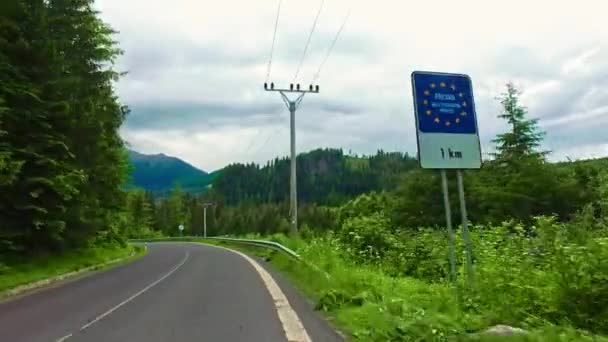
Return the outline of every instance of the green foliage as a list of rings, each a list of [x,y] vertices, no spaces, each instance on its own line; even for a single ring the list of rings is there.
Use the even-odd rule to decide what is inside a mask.
[[[119,76],[111,67],[120,52],[115,46],[111,29],[99,19],[89,0],[62,1],[58,0],[42,1],[11,0],[11,11],[0,11],[0,223],[0,253],[39,250],[59,251],[65,248],[85,246],[105,232],[112,233],[109,228],[124,205],[124,196],[121,189],[127,169],[126,156],[118,130],[124,119],[124,111],[113,92],[112,82]]]
[[[351,254],[356,260],[365,261],[372,261],[383,257],[386,252],[392,249],[396,242],[395,237],[390,232],[390,224],[388,219],[381,213],[375,213],[370,216],[360,216],[346,219],[337,235],[340,240],[347,248],[347,252]]]
[[[503,111],[498,117],[506,120],[512,129],[504,134],[499,134],[494,141],[497,145],[496,159],[501,162],[509,162],[520,159],[523,157],[533,157],[542,159],[545,153],[536,151],[540,145],[545,134],[538,131],[538,121],[534,119],[527,119],[527,110],[519,104],[519,99],[520,93],[512,83],[508,83],[506,93],[502,94],[500,101],[503,107]]]
[[[315,203],[323,205],[336,205],[357,195],[371,191],[390,190],[397,184],[399,175],[418,166],[415,160],[406,154],[398,153],[387,153],[380,151],[374,156],[358,158],[344,155],[342,150],[330,149],[319,149],[304,154],[300,154],[297,158],[298,188],[298,197],[302,203]],[[286,158],[281,159],[277,158],[263,167],[255,164],[239,164],[231,165],[223,169],[213,184],[213,189],[226,203],[231,205],[244,203],[280,203],[288,200],[289,190],[290,160]]]
[[[364,216],[368,216],[377,213],[387,214],[390,210],[394,200],[392,196],[385,192],[380,193],[372,192],[370,193],[361,195],[341,206],[337,211],[337,217],[338,223],[342,224],[346,219]]]
[[[508,222],[493,227],[473,226],[475,272],[475,287],[468,289],[460,285],[456,289],[447,283],[447,252],[445,235],[431,229],[405,235],[386,229],[388,223],[376,213],[365,220],[361,217],[348,221],[340,234],[314,238],[306,242],[275,236],[271,238],[295,249],[312,267],[304,267],[279,254],[272,254],[272,262],[288,274],[316,302],[316,308],[333,317],[339,326],[356,341],[430,341],[434,340],[485,341],[554,341],[607,340],[600,336],[587,333],[608,334],[606,329],[608,258],[608,240],[591,236],[587,239],[574,241],[570,230],[580,228],[556,222],[555,217],[538,217],[531,226]],[[481,333],[495,324],[505,324],[525,328],[529,332],[522,336],[494,337]],[[359,239],[351,239],[347,233],[353,229],[363,233],[374,246],[383,246],[382,253],[376,251],[373,258],[360,256],[356,251],[368,251]],[[463,280],[463,241],[457,237],[459,276]],[[392,255],[396,251],[401,253],[398,258]],[[404,269],[400,275],[395,269]]]
[[[445,218],[440,179],[438,174],[429,170],[416,170],[405,175],[395,194],[395,200],[394,209],[391,213],[391,218],[396,225],[402,227],[412,227],[442,225],[445,223]],[[453,204],[456,198],[454,188],[450,187],[449,190]]]

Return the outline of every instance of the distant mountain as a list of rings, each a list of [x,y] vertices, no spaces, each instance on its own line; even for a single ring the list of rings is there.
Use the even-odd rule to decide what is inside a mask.
[[[132,180],[132,186],[145,189],[158,194],[168,193],[178,183],[184,191],[195,193],[203,192],[213,179],[213,175],[199,169],[189,164],[178,158],[160,154],[148,155],[129,150],[129,158],[134,169],[131,174]]]

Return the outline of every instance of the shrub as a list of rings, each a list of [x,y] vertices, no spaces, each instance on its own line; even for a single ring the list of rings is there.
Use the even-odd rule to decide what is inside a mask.
[[[381,213],[375,213],[368,217],[357,217],[346,219],[343,224],[338,234],[338,238],[346,247],[348,252],[359,262],[377,262],[389,251],[395,248],[397,241],[395,237],[390,231],[390,221]]]

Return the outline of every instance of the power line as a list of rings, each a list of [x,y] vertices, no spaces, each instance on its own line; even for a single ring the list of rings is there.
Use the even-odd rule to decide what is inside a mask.
[[[312,83],[316,82],[317,81],[324,66],[328,60],[335,46],[337,41],[345,26],[351,14],[352,8],[348,10],[348,12],[343,21],[342,24],[332,42],[326,56],[320,65],[317,72],[314,77]]]
[[[260,152],[269,142],[275,135],[277,133],[283,128],[281,125],[277,125],[279,126],[275,126],[274,128],[266,138],[264,142],[259,146],[255,149],[253,153],[254,155]],[[285,120],[283,120],[282,119],[281,124],[285,122]]]
[[[245,154],[249,152],[255,143],[256,141],[261,135],[263,128],[264,127],[259,127],[257,130],[257,131],[253,138],[250,142],[245,152]]]
[[[310,32],[302,54],[301,59],[296,72],[294,78],[293,82],[295,83],[296,81],[302,66],[308,50],[311,40],[312,37],[315,30],[321,13],[325,2],[325,0],[322,0],[313,23],[313,25]]]
[[[270,77],[270,76],[274,51],[278,26],[280,15],[281,10],[282,0],[279,0],[278,5],[277,13],[275,23],[273,37],[271,49],[270,56],[267,69],[266,81],[267,83]]]

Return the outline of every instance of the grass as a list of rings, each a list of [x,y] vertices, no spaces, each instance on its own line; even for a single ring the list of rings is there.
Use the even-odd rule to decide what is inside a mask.
[[[466,299],[459,301],[454,288],[446,283],[430,283],[420,279],[390,276],[378,268],[354,263],[344,255],[342,248],[332,240],[316,239],[307,242],[292,240],[279,236],[266,237],[281,243],[295,250],[307,261],[328,273],[329,277],[311,267],[306,267],[281,253],[255,248],[236,246],[241,250],[245,250],[270,260],[275,267],[287,275],[298,288],[316,303],[316,307],[353,341],[548,341],[608,341],[605,337],[590,334],[566,325],[538,324],[534,326],[521,326],[529,331],[522,336],[490,336],[482,332],[497,324],[504,324],[491,308],[475,306],[475,303],[467,303]]]
[[[7,260],[0,263],[0,297],[4,292],[17,287],[46,279],[81,270],[88,267],[104,264],[110,261],[130,256],[135,252],[135,257],[142,255],[145,248],[129,245],[126,247],[97,247],[70,251],[60,255],[50,256],[40,256],[24,260]]]

